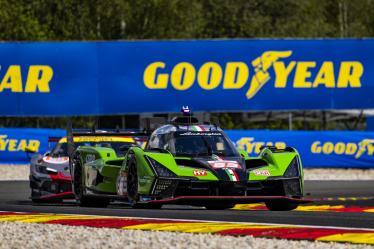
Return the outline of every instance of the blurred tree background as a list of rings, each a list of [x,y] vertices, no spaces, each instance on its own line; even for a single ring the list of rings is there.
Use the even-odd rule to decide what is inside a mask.
[[[121,40],[144,39],[198,39],[221,38],[356,38],[374,37],[374,0],[217,0],[0,0],[0,41],[53,41],[76,40]],[[0,117],[0,126],[60,127],[64,119],[54,118],[46,119],[24,118],[20,119]],[[244,124],[235,122],[235,114],[222,114],[220,118],[225,128],[237,128]],[[281,120],[269,127],[284,128],[288,123]],[[92,123],[93,117],[76,121],[84,126],[85,122]],[[294,129],[302,129],[306,126],[299,125],[296,121]],[[316,129],[321,129],[320,125],[312,125]],[[244,128],[257,127],[249,124]]]
[[[255,38],[291,37],[295,38],[338,37],[369,37],[374,35],[374,0],[222,0],[53,0],[0,0],[0,40],[6,41],[25,40],[41,41],[50,40],[106,40],[129,39],[180,39],[203,38]]]

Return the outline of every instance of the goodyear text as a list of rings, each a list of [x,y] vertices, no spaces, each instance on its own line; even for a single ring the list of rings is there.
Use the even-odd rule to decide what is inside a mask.
[[[0,151],[7,151],[12,152],[23,151],[27,148],[38,153],[40,145],[40,141],[31,139],[30,140],[26,139],[14,139],[10,138],[6,135],[1,135],[0,133]]]
[[[46,65],[30,65],[27,69],[27,73],[25,78],[22,77],[21,72],[21,65],[11,65],[6,68],[2,68],[0,64],[0,94],[1,92],[26,93],[33,93],[37,92],[46,93],[50,92],[50,83],[53,77],[53,70],[50,66]]]
[[[312,143],[311,148],[311,152],[314,154],[323,154],[327,155],[331,154],[342,155],[349,155],[353,156],[357,159],[365,154],[369,156],[374,156],[374,139],[364,139],[358,143],[350,142],[344,143],[346,142],[339,142],[335,143],[327,141],[327,142],[316,141]]]
[[[149,89],[165,89],[171,86],[174,90],[183,91],[190,89],[192,86],[197,85],[204,90],[211,90],[219,88],[228,89],[240,89],[246,87],[247,91],[245,95],[249,99],[255,96],[258,91],[271,79],[270,68],[274,75],[273,83],[275,88],[284,88],[290,85],[294,88],[316,88],[320,87],[329,88],[361,88],[361,78],[364,72],[364,68],[362,63],[358,61],[343,61],[338,64],[329,61],[325,61],[321,63],[314,61],[296,61],[292,60],[287,62],[281,60],[291,56],[293,51],[267,51],[252,61],[250,67],[246,62],[240,61],[229,61],[223,66],[213,61],[209,61],[197,67],[190,63],[185,61],[180,62],[174,65],[168,65],[161,61],[157,61],[150,64],[145,68],[143,76],[144,85]]]
[[[256,153],[256,154],[260,153],[260,148],[263,146],[274,146],[280,149],[282,149],[286,148],[286,143],[281,141],[273,142],[267,141],[269,142],[259,141],[255,141],[255,138],[253,137],[243,137],[236,141],[236,145],[237,145],[239,149],[246,151],[249,154]]]

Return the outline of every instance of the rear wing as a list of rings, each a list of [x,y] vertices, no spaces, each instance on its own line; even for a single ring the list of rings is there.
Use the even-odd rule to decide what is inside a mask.
[[[69,157],[73,157],[72,156],[76,148],[74,141],[74,137],[95,136],[104,136],[127,137],[131,137],[139,144],[143,144],[147,142],[150,135],[150,133],[145,130],[139,130],[131,129],[133,130],[125,129],[73,129],[71,120],[69,120],[67,126],[67,149]]]
[[[48,148],[51,148],[51,143],[54,144],[59,142],[62,137],[61,137],[52,136],[48,137]]]
[[[48,137],[48,143],[55,143],[59,142],[62,137]]]
[[[131,136],[129,137],[143,136],[148,137],[150,134],[144,130],[136,130],[116,129],[99,129],[95,130],[83,129],[72,129],[72,135],[75,136]]]

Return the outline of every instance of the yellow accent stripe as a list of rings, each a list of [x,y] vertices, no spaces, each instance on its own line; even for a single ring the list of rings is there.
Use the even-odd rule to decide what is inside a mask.
[[[297,211],[317,211],[321,212],[334,210],[333,211],[346,208],[345,206],[341,205],[308,205],[304,206],[299,206],[294,210]],[[259,208],[263,208],[267,207],[263,204],[238,204],[232,209],[237,210],[258,210]],[[369,208],[367,209],[363,209],[362,212],[374,212],[374,208]]]
[[[284,226],[276,226],[256,225],[242,224],[220,223],[203,222],[189,223],[184,223],[172,222],[170,223],[154,223],[129,226],[123,227],[123,229],[138,230],[144,230],[167,231],[181,232],[194,233],[213,233],[222,231],[227,230],[235,229],[258,228],[258,229],[263,228],[275,228],[286,227]]]
[[[238,210],[256,210],[256,208],[261,207],[265,207],[265,205],[263,204],[238,204],[233,208],[231,209]]]
[[[45,215],[41,214],[31,215],[1,215],[1,212],[0,215],[0,221],[10,221],[17,222],[34,223],[38,223],[52,221],[56,220],[71,219],[91,219],[95,217],[92,217],[79,216],[59,215]]]
[[[143,230],[166,231],[196,233],[215,233],[228,230],[237,229],[269,229],[269,230],[277,228],[296,228],[295,226],[281,225],[262,225],[246,223],[248,224],[205,222],[175,222],[171,221],[166,223],[152,223],[128,226],[121,228],[128,230]],[[39,223],[70,219],[80,219],[78,220],[93,219],[104,220],[109,218],[113,220],[113,217],[103,216],[90,216],[70,215],[48,214],[6,214],[2,215],[0,211],[0,221],[22,222],[29,223]],[[361,244],[374,244],[374,232],[351,233],[342,231],[344,233],[325,236],[315,239],[321,241],[347,242]]]
[[[327,197],[329,198],[324,198],[321,200],[333,201],[337,201],[335,200],[342,201],[350,201],[348,200],[352,201],[365,200],[373,199],[373,197]]]
[[[331,206],[329,205],[319,205],[317,206],[299,206],[294,210],[299,211],[330,211],[332,209],[341,209],[346,208],[342,205]]]
[[[374,244],[374,233],[346,233],[342,234],[339,234],[326,236],[318,238],[315,240],[322,241],[326,241],[343,242],[347,242],[361,244]]]
[[[130,137],[126,137],[108,136],[83,136],[81,137],[77,136],[79,137],[74,137],[74,142],[127,142],[131,143],[135,142],[134,138]],[[64,137],[59,140],[59,143],[66,143],[67,141],[66,137]]]
[[[332,209],[341,209],[346,208],[342,205],[338,205],[334,206],[328,205],[310,205],[306,206],[299,206],[294,210],[297,211],[329,211]],[[263,204],[238,204],[232,209],[239,210],[255,210],[259,208],[263,208],[267,207]]]

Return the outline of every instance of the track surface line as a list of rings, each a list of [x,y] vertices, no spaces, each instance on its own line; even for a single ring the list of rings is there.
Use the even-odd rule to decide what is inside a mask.
[[[132,209],[126,206],[119,204],[114,204],[106,208],[83,208],[75,206],[72,202],[63,204],[41,205],[33,205],[28,198],[30,192],[27,181],[5,181],[0,183],[0,210],[18,212],[57,213],[113,216],[158,219],[199,220],[226,222],[241,222],[267,224],[282,224],[324,227],[361,228],[374,229],[374,213],[370,212],[352,212],[348,213],[344,212],[295,211],[287,212],[273,212],[265,210],[218,210],[220,211],[207,210],[197,207],[167,205],[163,209],[159,210]],[[356,182],[348,181],[305,181],[306,192],[311,194],[309,197],[322,200],[317,200],[310,205],[342,205],[347,206],[370,207],[374,207],[373,191],[374,181],[360,181]],[[360,197],[355,200],[349,199],[356,196]]]

